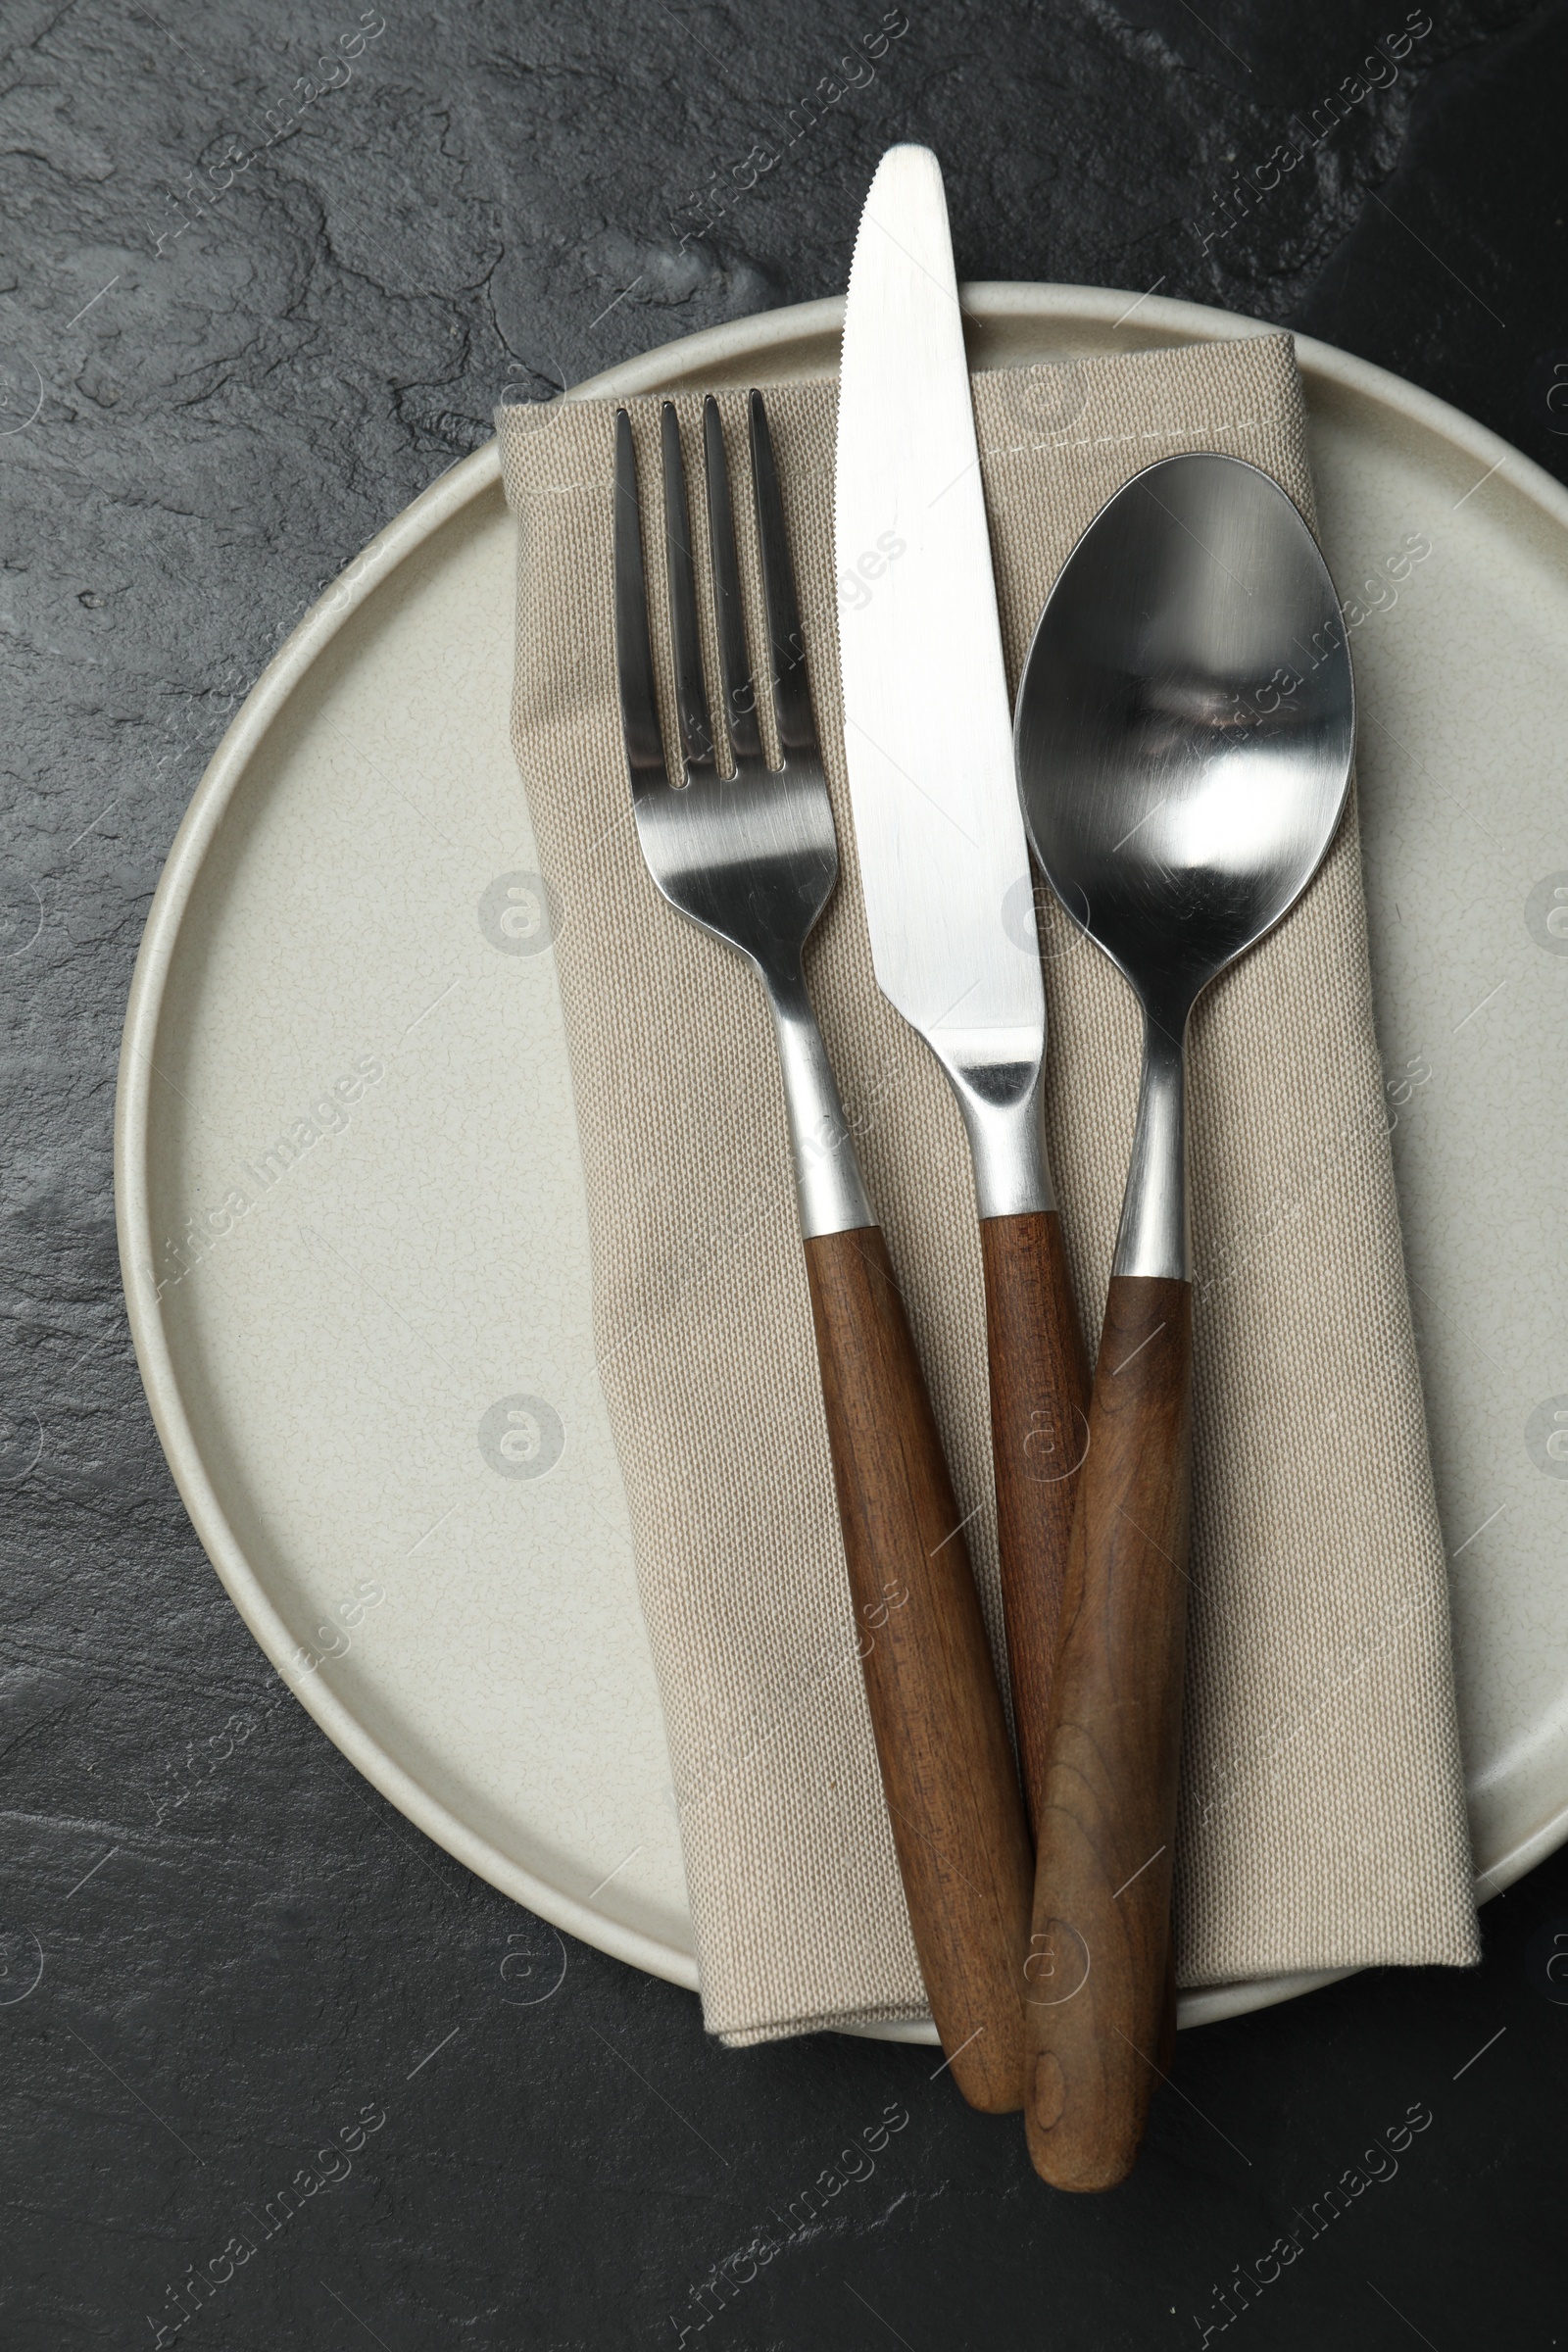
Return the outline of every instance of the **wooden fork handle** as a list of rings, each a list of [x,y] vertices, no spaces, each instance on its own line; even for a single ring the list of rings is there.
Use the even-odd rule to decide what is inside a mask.
[[[806,1240],[805,1247],[837,1494],[873,1733],[915,1945],[936,2025],[956,2082],[970,2105],[992,2113],[1015,2112],[1024,2102],[1023,1968],[1032,1882],[1031,1845],[983,1621],[934,1416],[882,1233],[875,1225]]]
[[[1044,1791],[1052,1687],[1057,1651],[1061,1596],[1079,1478],[1088,1441],[1089,1373],[1058,1215],[1054,1210],[991,1217],[980,1224],[986,1303],[993,1454],[1003,1592],[1014,1722],[1028,1819],[1037,1827]]]
[[[1026,2120],[1031,2158],[1044,2179],[1064,2189],[1101,2190],[1123,2179],[1135,2159],[1164,2054],[1170,1906],[1187,1617],[1190,1494],[1191,1286],[1175,1279],[1113,1277],[1109,1288],[1068,1562],[1037,1868],[1027,1996],[1029,2073]]]

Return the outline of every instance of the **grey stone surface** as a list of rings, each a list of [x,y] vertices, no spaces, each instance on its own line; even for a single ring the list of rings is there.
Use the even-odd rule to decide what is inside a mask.
[[[216,2346],[744,2347],[1179,2346],[1235,2324],[1259,2347],[1551,2342],[1567,2021],[1551,1966],[1568,1944],[1568,1864],[1559,1856],[1488,1912],[1482,1970],[1362,1978],[1291,2007],[1185,2037],[1140,2171],[1113,2198],[1075,2204],[1035,2183],[1016,2130],[966,2113],[924,2052],[834,2038],[730,2056],[705,2044],[694,1999],[555,1936],[465,1873],[367,1788],[279,1687],[206,1566],[161,1457],[130,1354],[118,1279],[109,1160],[118,1035],[140,928],[177,817],[245,688],[324,583],[437,472],[482,440],[502,391],[532,398],[695,326],[841,287],[861,193],[883,146],[913,136],[945,158],[961,274],[1152,286],[1299,326],[1413,377],[1568,477],[1553,368],[1568,362],[1561,127],[1568,11],[1491,0],[1437,9],[1393,78],[1329,126],[1329,97],[1408,13],[1151,0],[925,5],[467,7],[11,0],[0,32],[0,430],[5,823],[0,902],[5,1054],[0,1669],[0,2338],[11,2352],[171,2342],[182,2294],[187,2340]],[[1352,2165],[1379,2172],[1279,2278],[1258,2280],[1271,2241]],[[1301,158],[1240,217],[1226,191],[1286,145]],[[1388,2169],[1362,2152],[1414,2102],[1434,2118]],[[844,2154],[890,2110],[908,2119],[871,2157]],[[285,2221],[276,2192],[319,2181]]]

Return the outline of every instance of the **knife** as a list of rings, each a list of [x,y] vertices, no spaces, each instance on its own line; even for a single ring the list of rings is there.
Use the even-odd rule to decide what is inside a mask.
[[[859,872],[877,978],[884,994],[930,1047],[951,1082],[972,1152],[985,1284],[994,1472],[1014,1723],[1031,1826],[1040,1812],[1064,1565],[1087,1429],[1088,1374],[1041,1125],[1046,1008],[968,373],[941,169],[929,149],[902,144],[884,155],[865,202],[852,268],[843,334],[835,488],[835,534],[846,749]]]

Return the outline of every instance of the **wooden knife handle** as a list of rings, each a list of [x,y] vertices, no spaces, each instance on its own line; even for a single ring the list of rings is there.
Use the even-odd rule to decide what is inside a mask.
[[[1027,1997],[1029,2073],[1026,2118],[1031,2158],[1043,2178],[1062,2189],[1102,2190],[1124,2179],[1138,2151],[1160,2060],[1167,1993],[1171,1887],[1189,1585],[1192,1292],[1178,1279],[1111,1278],[1091,1407],[1091,1432],[1069,1552],[1037,1873]]]
[[[1027,1812],[1032,1828],[1037,1828],[1044,1790],[1052,1686],[1057,1652],[1061,1596],[1081,1466],[1088,1441],[1089,1373],[1058,1215],[1054,1210],[990,1218],[980,1224],[986,1301],[993,1452],[1004,1604],[1014,1721]]]
[[[835,1479],[871,1720],[916,1949],[938,2033],[959,2089],[972,2106],[993,2113],[1014,2112],[1024,2103],[1023,1977],[1032,1879],[1030,1840],[985,1629],[932,1409],[882,1233],[874,1226],[807,1240],[805,1246]]]

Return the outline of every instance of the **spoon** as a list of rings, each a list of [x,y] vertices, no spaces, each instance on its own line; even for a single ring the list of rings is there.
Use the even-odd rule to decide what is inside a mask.
[[[1331,845],[1348,797],[1354,702],[1343,616],[1325,564],[1298,511],[1272,478],[1235,458],[1192,453],[1150,466],[1112,497],[1078,542],[1046,606],[1026,662],[1014,730],[1020,790],[1033,849],[1060,902],[1135,989],[1145,1017],[1143,1072],[1132,1154],[1094,1383],[1089,1438],[1066,1569],[1027,1978],[1027,2132],[1035,2169],[1062,2189],[1102,2189],[1123,2179],[1136,2157],[1152,2089],[1168,2065],[1173,1985],[1170,1906],[1188,1603],[1192,1299],[1184,1128],[1184,1045],[1198,995],[1297,904]]]

